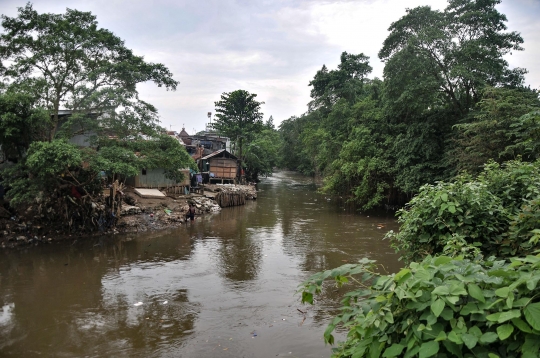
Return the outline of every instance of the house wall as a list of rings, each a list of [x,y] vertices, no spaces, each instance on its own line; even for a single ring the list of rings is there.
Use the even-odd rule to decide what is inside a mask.
[[[189,185],[189,169],[181,170],[184,175],[184,180],[180,183],[176,183],[176,182],[165,177],[165,173],[164,169],[158,168],[156,169],[150,169],[146,170],[146,174],[142,175],[142,170],[139,175],[132,177],[126,179],[126,184],[130,185],[134,187],[143,188],[163,188],[171,186],[185,186]]]
[[[90,138],[96,133],[87,133],[89,134],[78,135],[74,136],[69,139],[69,142],[76,145],[80,147],[89,147],[90,145]]]
[[[224,158],[211,158],[209,162],[210,166],[209,171],[215,175],[215,178],[222,178],[235,179],[237,172],[237,165],[236,160],[232,159]]]
[[[83,134],[73,135],[69,140],[69,142],[76,145],[80,147],[90,147],[90,139],[97,134],[92,130],[85,130]],[[70,115],[71,115],[71,111],[63,111],[67,113],[65,113],[59,118],[58,128],[60,128],[67,122]],[[73,123],[70,128],[70,132],[73,133],[81,132],[83,129],[79,123]],[[95,118],[95,115],[91,115],[93,116],[97,122],[99,118]]]

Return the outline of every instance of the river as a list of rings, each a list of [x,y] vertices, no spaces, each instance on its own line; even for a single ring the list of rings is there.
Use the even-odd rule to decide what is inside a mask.
[[[322,335],[329,320],[339,305],[339,297],[344,291],[329,291],[312,306],[301,305],[296,294],[297,285],[313,273],[366,257],[377,260],[389,272],[396,272],[402,265],[383,236],[390,229],[397,230],[397,224],[392,214],[379,216],[359,214],[317,192],[312,180],[290,172],[279,172],[259,183],[258,200],[241,207],[223,209],[219,214],[203,216],[181,228],[167,231],[81,240],[0,252],[0,357],[326,357],[330,356],[330,347],[323,344]]]

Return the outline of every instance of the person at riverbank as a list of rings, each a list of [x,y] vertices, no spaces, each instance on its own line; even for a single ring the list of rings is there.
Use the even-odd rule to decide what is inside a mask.
[[[188,211],[186,215],[186,219],[188,218],[191,220],[189,221],[194,221],[195,211],[196,210],[195,206],[191,203],[190,202]]]

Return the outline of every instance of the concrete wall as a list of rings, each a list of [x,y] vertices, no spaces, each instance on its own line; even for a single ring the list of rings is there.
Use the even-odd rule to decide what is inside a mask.
[[[127,178],[126,184],[130,185],[134,187],[143,188],[163,188],[171,186],[189,185],[189,169],[185,170],[181,170],[184,174],[185,177],[182,183],[177,183],[174,181],[166,178],[164,173],[164,169],[157,168],[159,169],[147,169],[145,175],[141,170],[141,173],[134,177]]]

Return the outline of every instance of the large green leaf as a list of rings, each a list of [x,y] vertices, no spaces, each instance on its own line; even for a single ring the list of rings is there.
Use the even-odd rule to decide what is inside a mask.
[[[531,333],[532,331],[531,327],[530,327],[526,322],[519,318],[514,318],[516,319],[512,319],[512,323],[518,328],[522,331],[526,333]]]
[[[420,358],[426,358],[431,357],[438,353],[439,349],[439,342],[434,341],[430,341],[430,342],[423,343],[420,348],[419,357]]]
[[[449,293],[449,288],[446,286],[437,286],[432,292],[432,294],[441,295],[448,295]]]
[[[486,332],[480,337],[479,341],[481,344],[492,343],[496,341],[498,337],[498,335],[494,332]]]
[[[464,344],[470,349],[474,348],[476,345],[478,341],[478,338],[471,334],[466,333],[462,334],[461,338]]]
[[[439,266],[447,263],[453,260],[452,259],[452,258],[445,256],[440,256],[435,259],[434,264],[435,266]]]
[[[496,290],[495,293],[496,295],[503,298],[507,298],[510,291],[510,288],[508,287],[504,287]]]
[[[469,295],[474,298],[481,302],[485,303],[485,299],[483,295],[482,291],[478,285],[472,283],[468,285],[468,287]]]
[[[406,346],[404,346],[400,344],[392,344],[392,346],[391,346],[384,351],[383,356],[384,357],[395,357],[401,354],[401,353],[405,347]]]
[[[441,299],[440,298],[436,300],[431,304],[431,309],[433,313],[436,317],[439,317],[445,306],[445,302]]]
[[[540,330],[540,302],[536,303],[527,305],[524,309],[524,314],[527,321],[535,330]]]
[[[403,278],[407,275],[411,273],[411,270],[407,268],[400,270],[396,275],[395,273],[394,280],[397,282],[401,282],[399,281]]]
[[[516,318],[518,318],[522,315],[521,314],[520,310],[510,310],[512,311],[502,312],[500,315],[497,321],[498,323],[502,323],[509,320]]]
[[[506,339],[511,335],[514,330],[514,326],[510,324],[507,324],[497,327],[497,332],[498,336],[501,341]]]

